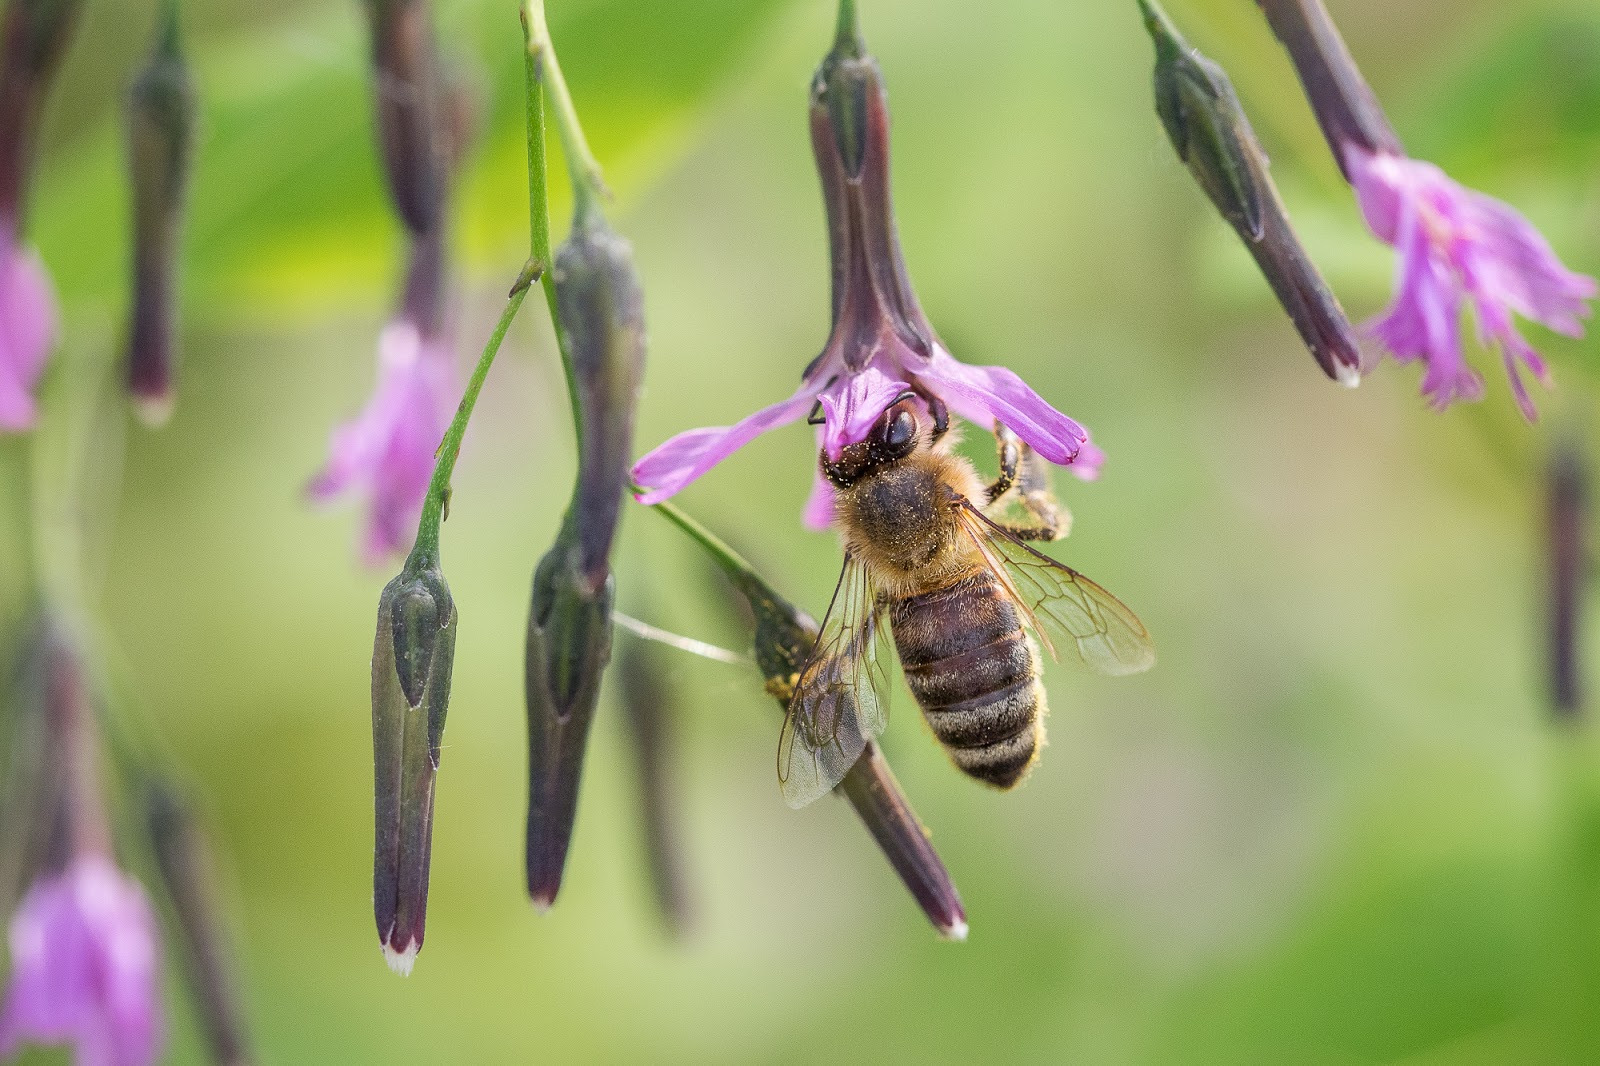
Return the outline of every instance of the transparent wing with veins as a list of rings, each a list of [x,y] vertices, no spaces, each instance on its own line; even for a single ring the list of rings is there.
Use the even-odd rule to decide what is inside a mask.
[[[880,613],[877,590],[864,564],[847,553],[838,584],[815,647],[799,675],[780,737],[776,766],[785,803],[798,810],[835,788],[858,759],[868,740],[882,732],[887,720],[881,693],[884,684],[877,660]]]
[[[1155,663],[1155,651],[1149,633],[1134,613],[1115,596],[1080,573],[1026,544],[968,502],[962,499],[960,515],[964,529],[1015,600],[1026,611],[1033,626],[1054,657],[1060,644],[1070,649],[1092,669],[1112,676],[1144,672]]]

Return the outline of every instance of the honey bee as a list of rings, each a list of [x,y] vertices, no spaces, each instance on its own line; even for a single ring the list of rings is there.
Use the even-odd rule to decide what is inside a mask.
[[[1093,669],[1112,675],[1139,673],[1154,664],[1150,635],[1132,611],[1099,585],[1027,544],[1064,535],[1067,522],[1048,489],[1049,468],[1006,428],[997,428],[1000,475],[986,486],[969,460],[952,452],[948,414],[939,400],[907,392],[884,412],[865,441],[845,448],[836,462],[820,456],[821,471],[835,488],[836,519],[846,548],[843,569],[816,644],[796,680],[779,744],[777,773],[787,804],[800,808],[834,788],[885,724],[883,675],[876,654],[886,616],[905,677],[932,730],[959,770],[1002,791],[1018,784],[1035,762],[1042,743],[1046,696],[1040,680],[1039,641],[1053,653],[1064,644]],[[1033,525],[1008,525],[997,516],[1016,501],[1033,517]]]

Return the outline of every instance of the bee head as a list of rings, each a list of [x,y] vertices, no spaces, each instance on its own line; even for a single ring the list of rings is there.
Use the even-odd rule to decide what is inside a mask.
[[[915,449],[920,434],[920,425],[916,409],[917,395],[907,390],[879,418],[866,439],[843,449],[837,461],[830,461],[824,452],[821,461],[822,474],[836,486],[844,489],[859,480],[903,459]]]

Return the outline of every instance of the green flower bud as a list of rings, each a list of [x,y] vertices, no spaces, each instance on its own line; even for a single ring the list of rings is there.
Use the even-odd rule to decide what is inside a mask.
[[[450,686],[457,622],[453,601],[441,573],[435,568],[412,573],[409,567],[387,585],[380,599],[372,665],[375,821],[374,915],[387,961],[396,972],[408,975],[423,941],[427,898],[435,783]]]
[[[572,391],[579,441],[577,482],[558,540],[536,570],[526,649],[526,682],[530,765],[526,865],[528,894],[541,910],[551,906],[559,890],[574,823],[586,741],[611,648],[614,583],[609,561],[631,463],[634,417],[645,357],[643,301],[628,244],[611,230],[593,205],[579,211],[571,234],[555,255],[552,275]]]

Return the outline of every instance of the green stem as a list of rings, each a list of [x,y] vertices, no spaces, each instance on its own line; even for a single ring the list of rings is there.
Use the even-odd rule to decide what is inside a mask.
[[[547,51],[553,57],[553,49],[533,46],[534,7],[538,5],[538,26],[543,27],[542,5],[527,2],[522,9],[525,44],[525,115],[527,136],[528,182],[530,205],[530,251],[535,262],[552,263],[548,193],[548,181],[544,103],[544,58]],[[541,281],[567,384],[575,437],[581,439],[582,413],[576,390],[570,354],[566,340],[560,328],[553,274],[547,270]]]
[[[522,17],[532,79],[542,83],[547,81],[552,91],[556,121],[573,188],[575,218],[581,220],[598,207],[596,201],[609,196],[600,168],[587,143],[553,46],[546,21],[543,0],[523,0]]]
[[[702,546],[724,570],[741,590],[754,591],[769,600],[783,602],[782,597],[732,548],[696,520],[670,502],[663,501],[652,505],[649,509],[662,515]]]
[[[861,56],[865,51],[865,47],[861,34],[855,0],[840,0],[838,14],[835,45],[833,50],[837,53]]]
[[[423,569],[438,564],[440,527],[447,510],[451,490],[450,482],[467,426],[484,382],[506,334],[532,283],[542,272],[541,260],[529,259],[511,292],[508,303],[472,374],[453,420],[438,448],[436,462],[424,503],[415,544],[406,565],[409,570]]]

